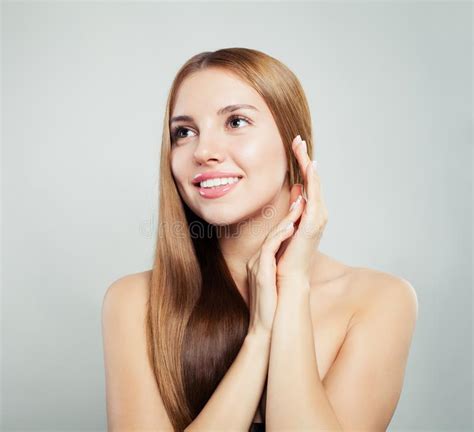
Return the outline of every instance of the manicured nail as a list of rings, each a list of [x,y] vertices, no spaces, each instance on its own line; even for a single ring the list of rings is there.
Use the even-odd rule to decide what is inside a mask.
[[[290,211],[292,211],[296,206],[297,205],[298,205],[302,198],[302,197],[300,194],[297,199],[292,203],[290,207]]]
[[[293,224],[295,223],[291,222],[285,227],[285,230],[290,230],[293,226]]]
[[[297,135],[296,140],[296,145],[299,145],[302,141],[301,136],[299,135]]]

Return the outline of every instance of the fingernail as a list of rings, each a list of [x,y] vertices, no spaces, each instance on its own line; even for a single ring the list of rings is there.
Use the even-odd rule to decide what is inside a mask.
[[[285,230],[290,230],[293,226],[293,224],[295,223],[291,222],[285,227]]]
[[[312,161],[313,171],[316,171],[317,169],[317,161],[315,160]]]
[[[302,141],[301,136],[299,135],[297,135],[296,140],[296,145],[299,145]]]
[[[292,203],[290,207],[290,211],[292,211],[300,201],[301,201],[302,197],[300,194],[297,199]]]

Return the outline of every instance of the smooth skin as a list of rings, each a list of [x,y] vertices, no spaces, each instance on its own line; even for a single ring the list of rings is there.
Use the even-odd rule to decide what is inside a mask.
[[[282,231],[289,222],[302,223],[304,213],[313,227],[318,225],[315,212],[308,211],[307,205],[318,201],[307,184],[308,201],[303,200],[290,212],[290,205],[302,191],[303,185],[296,185],[290,190],[280,189],[265,175],[258,178],[259,193],[238,207],[237,220],[251,213],[256,215],[264,203],[270,203],[277,209],[274,226],[260,238],[241,236],[235,244],[224,244],[225,255],[237,284],[248,304],[251,315],[250,330],[235,361],[198,417],[186,430],[247,430],[251,422],[266,419],[268,431],[286,423],[300,430],[297,420],[317,420],[341,430],[384,430],[393,413],[401,391],[405,366],[418,309],[415,291],[408,282],[396,276],[374,270],[347,266],[316,250],[305,261],[301,251],[317,246],[317,239],[311,235],[297,242],[296,227],[287,232]],[[186,137],[185,145],[174,149],[173,169],[181,195],[189,201],[193,209],[217,225],[235,222],[236,209],[229,200],[217,207],[196,198],[188,179],[197,171],[186,161],[193,160],[209,169],[220,169],[224,161],[227,169],[233,160],[246,176],[245,196],[256,187],[252,182],[258,169],[258,150],[277,158],[270,163],[284,176],[286,163],[271,118],[258,96],[234,78],[217,71],[204,71],[194,76],[194,81],[185,80],[179,114],[193,100],[192,113],[200,113],[200,138]],[[102,313],[107,400],[108,430],[172,430],[147,359],[144,320],[148,295],[148,271],[125,276],[111,284],[104,297]],[[220,129],[221,117],[215,117],[214,108],[229,100],[251,103],[259,108],[259,114],[252,118],[257,128]],[[319,402],[308,406],[309,414],[297,410],[298,418],[289,412],[279,419],[275,416],[302,399]],[[307,168],[309,157],[295,140],[292,147],[308,182]],[[304,380],[282,381],[285,376],[294,376],[298,370],[303,371]],[[267,402],[265,385],[267,378],[272,389]],[[297,289],[303,296],[282,296],[283,292],[292,294]],[[279,326],[278,332],[273,332],[276,323],[287,323]],[[298,387],[304,381],[315,386]],[[312,370],[302,369],[300,360]],[[210,105],[209,112],[197,109]],[[192,92],[197,88],[203,89],[199,95]],[[281,245],[284,252],[274,254]],[[315,175],[312,184],[320,181]],[[297,303],[290,299],[305,300]]]
[[[339,419],[349,431],[351,423],[363,419],[365,411],[358,408],[360,404],[366,404],[368,409],[375,400],[386,405],[388,414],[398,400],[405,363],[416,313],[416,295],[409,285],[393,275],[365,268],[350,268],[325,255],[324,265],[320,266],[320,280],[312,287],[310,303],[314,336],[314,344],[319,375]],[[106,382],[108,431],[142,431],[146,430],[173,431],[146,356],[146,344],[144,323],[150,270],[121,277],[109,286],[104,297],[102,312],[102,320]],[[269,350],[265,339],[258,336],[247,336],[243,346],[231,368],[235,371],[249,360],[252,366],[237,377],[243,388],[250,388],[259,378],[262,368],[267,374],[267,357]],[[266,392],[259,383],[256,393],[261,397],[260,410],[253,409],[253,422],[262,422],[265,417]],[[244,394],[239,397],[239,404],[246,406]],[[223,381],[232,385],[228,372]],[[365,374],[365,378],[358,378],[357,370]],[[391,376],[390,381],[384,378],[388,372]],[[263,366],[256,359],[264,359]],[[384,430],[374,428],[358,430]]]

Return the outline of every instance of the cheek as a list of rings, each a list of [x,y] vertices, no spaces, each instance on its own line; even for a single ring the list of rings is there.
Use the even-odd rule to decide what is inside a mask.
[[[180,172],[179,168],[178,168],[172,164],[171,165],[171,169],[172,175],[178,189],[180,188],[181,179],[180,176]]]
[[[183,183],[189,171],[189,167],[186,161],[189,160],[187,155],[180,149],[174,149],[170,156],[170,164],[172,173],[174,177],[178,183]]]
[[[175,181],[177,187],[181,195],[183,195],[183,186],[187,180],[187,168],[183,163],[182,158],[178,157],[172,157],[170,163],[171,171]]]
[[[259,139],[258,142],[249,143],[239,148],[239,151],[235,153],[234,159],[245,172],[248,177],[256,178],[271,175],[273,182],[278,176],[280,171],[284,174],[287,168],[287,161],[285,151],[280,139],[278,137],[274,143],[270,137],[265,140]]]

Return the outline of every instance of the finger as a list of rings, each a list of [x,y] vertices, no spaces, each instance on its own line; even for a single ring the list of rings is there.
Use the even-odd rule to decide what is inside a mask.
[[[307,193],[308,200],[307,205],[307,213],[314,215],[314,213],[319,207],[318,184],[319,184],[318,179],[314,170],[312,161],[311,160],[307,163],[306,168],[305,186]]]
[[[289,206],[293,203],[302,192],[303,188],[303,184],[296,183],[291,187],[290,194],[290,199]]]
[[[302,195],[299,195],[297,199],[291,204],[290,209],[288,215],[279,222],[268,234],[266,238],[262,247],[264,246],[266,242],[270,242],[272,238],[282,233],[290,232],[291,234],[294,229],[296,221],[298,220],[302,213],[304,208],[304,201]]]
[[[313,231],[317,229],[319,218],[317,213],[319,209],[316,198],[315,177],[313,169],[312,161],[309,161],[305,168],[306,175],[305,180],[305,187],[307,191],[307,195],[308,199],[305,204],[305,212],[301,219],[301,231],[299,230],[297,234],[309,234],[311,235]]]
[[[325,210],[324,201],[322,195],[320,177],[315,166],[315,161],[311,161],[308,167],[309,172],[307,190],[312,202],[310,208],[314,207],[317,212],[322,214]]]
[[[268,234],[261,248],[262,253],[266,256],[266,259],[273,258],[278,251],[282,243],[292,235],[296,228],[295,224],[300,217],[304,209],[304,200],[301,193],[293,202],[287,216],[274,227]],[[262,254],[260,256],[260,260],[262,260]]]
[[[300,219],[305,207],[305,201],[301,193],[292,203],[289,210],[289,220],[293,221],[294,227],[292,236],[298,229],[299,225]],[[287,245],[291,238],[286,238],[283,242],[278,252],[279,256],[283,253]],[[278,255],[276,256],[277,260],[278,260]]]
[[[306,167],[307,173],[307,183],[309,200],[306,204],[306,211],[302,218],[302,232],[312,237],[315,236],[320,236],[327,220],[327,212],[321,197],[320,181],[314,166],[311,160]]]
[[[296,159],[300,168],[304,182],[303,191],[304,189],[303,195],[305,199],[309,199],[307,192],[307,175],[306,168],[311,159],[308,153],[308,148],[305,140],[298,139],[299,135],[295,139],[293,143],[293,151],[295,154]]]
[[[280,226],[280,229],[276,230],[269,235],[262,246],[261,251],[260,257],[260,261],[265,265],[273,263],[276,259],[276,255],[281,246],[283,242],[287,239],[293,234],[295,229],[294,222],[290,220],[286,225]]]
[[[298,162],[299,166],[304,178],[306,178],[306,167],[308,163],[311,159],[308,154],[306,141],[304,140],[298,139],[299,136],[294,139],[292,147],[295,155]]]
[[[298,163],[301,171],[304,173],[304,169],[305,165],[302,155],[303,157],[306,151],[307,154],[307,146],[305,141],[299,135],[293,140],[292,144],[292,148]]]
[[[254,265],[257,259],[260,252],[260,250],[258,250],[247,262],[247,270],[251,269]]]
[[[321,184],[321,180],[318,171],[316,167],[316,161],[312,161],[312,173],[311,171],[312,180],[310,183],[310,187],[312,188],[311,195],[314,199],[315,205],[318,213],[322,215],[322,219],[327,219],[327,209],[325,205]]]

